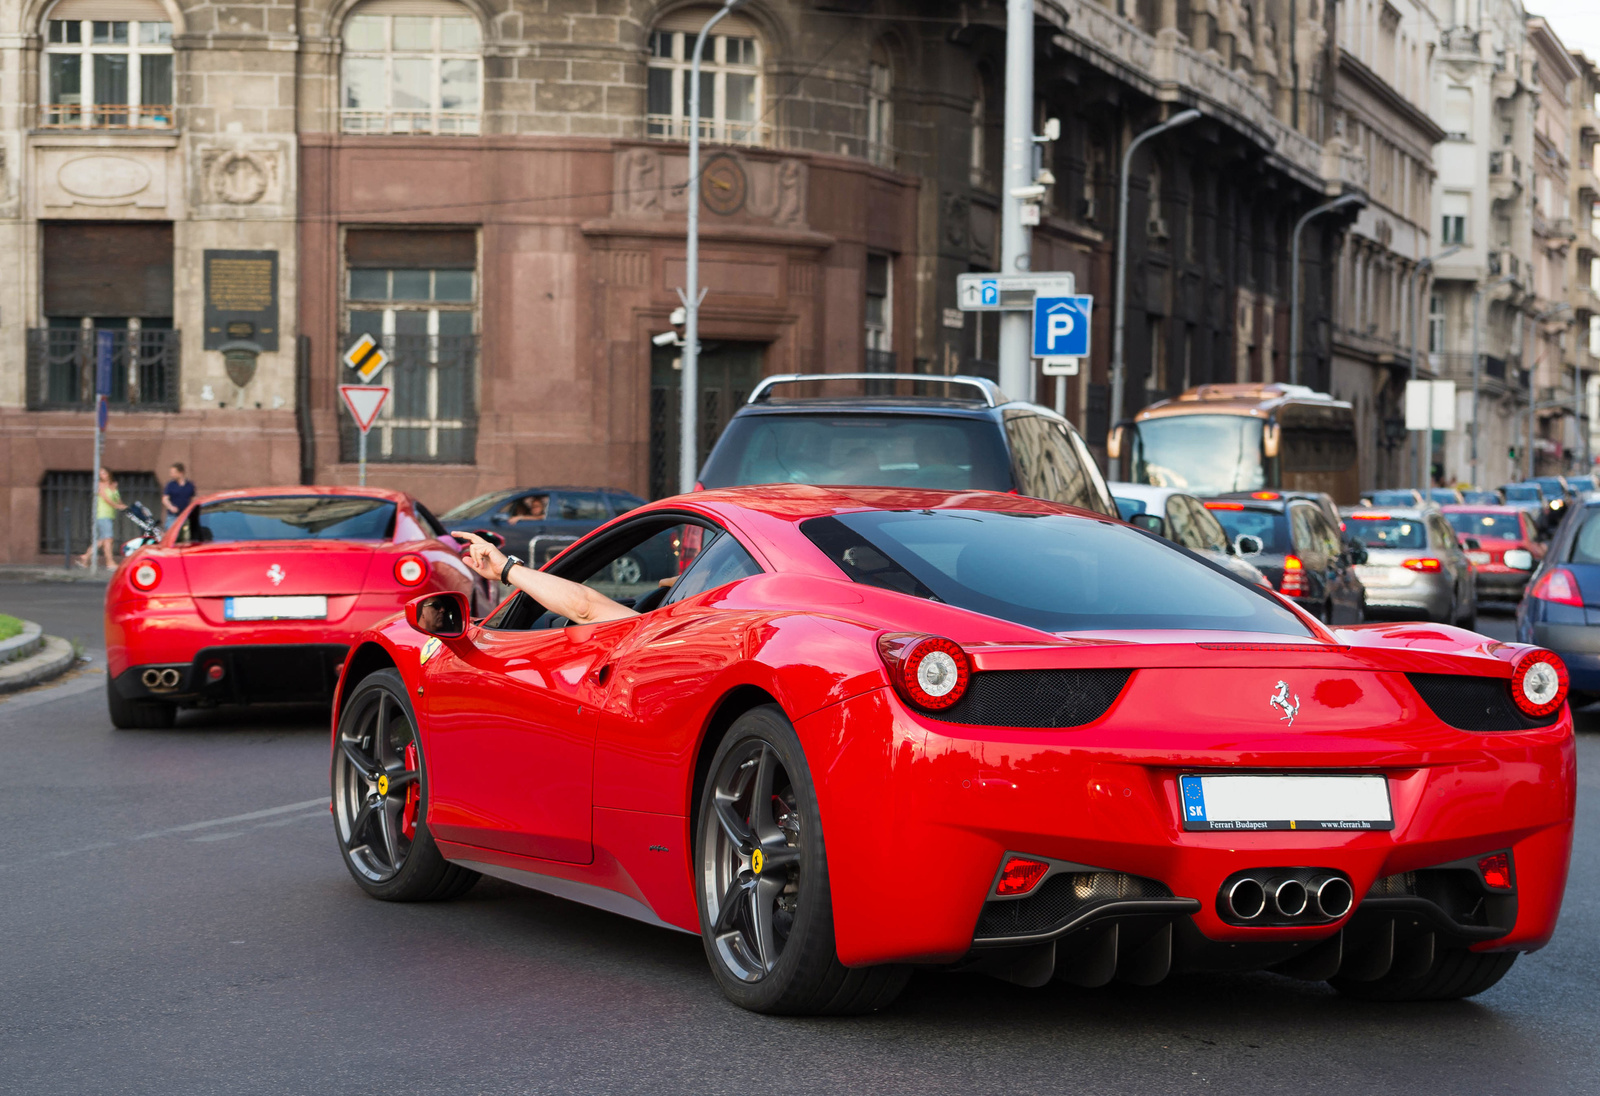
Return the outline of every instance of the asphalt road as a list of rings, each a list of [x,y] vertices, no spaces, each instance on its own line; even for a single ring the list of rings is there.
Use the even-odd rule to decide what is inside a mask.
[[[1562,923],[1550,948],[1522,959],[1502,983],[1470,1002],[1379,1007],[1345,1000],[1326,987],[1269,975],[1179,977],[1152,988],[1024,990],[980,977],[921,974],[887,1013],[842,1021],[755,1017],[725,1002],[709,975],[698,940],[487,880],[455,903],[400,906],[366,900],[338,861],[327,808],[325,713],[303,709],[184,713],[173,732],[114,732],[105,718],[101,678],[94,666],[57,685],[0,701],[0,1091],[8,1093],[688,1093],[1159,1093],[1213,1090],[1241,1093],[1594,1093],[1600,1024],[1600,715],[1582,716],[1578,839]],[[40,620],[50,632],[97,642],[100,590],[92,586],[0,586],[0,609]],[[1489,617],[1484,630],[1509,638],[1509,620]],[[915,917],[915,886],[906,891],[906,915]]]

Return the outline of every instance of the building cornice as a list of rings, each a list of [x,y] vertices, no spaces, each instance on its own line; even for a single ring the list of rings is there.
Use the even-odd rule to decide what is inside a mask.
[[[1339,52],[1339,66],[1341,75],[1348,75],[1365,90],[1379,100],[1385,108],[1399,116],[1421,135],[1431,147],[1444,139],[1445,131],[1425,112],[1406,99],[1358,58],[1342,47]]]

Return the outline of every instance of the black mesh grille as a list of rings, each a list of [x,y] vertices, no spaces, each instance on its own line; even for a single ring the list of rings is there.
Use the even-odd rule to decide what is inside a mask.
[[[1411,683],[1439,719],[1455,728],[1476,732],[1517,731],[1552,725],[1559,718],[1559,710],[1543,717],[1531,718],[1521,712],[1511,698],[1508,680],[1464,675],[1408,674]]]
[[[1099,905],[1120,900],[1171,899],[1172,891],[1157,881],[1120,873],[1100,872],[1088,873],[1060,872],[1047,879],[1034,894],[1018,899],[988,901],[982,909],[975,935],[979,938],[1027,936],[1050,931]]]
[[[936,718],[953,723],[1046,728],[1081,726],[1101,717],[1120,694],[1132,671],[1128,669],[1089,669],[1085,670],[983,671],[974,673],[964,697]]]

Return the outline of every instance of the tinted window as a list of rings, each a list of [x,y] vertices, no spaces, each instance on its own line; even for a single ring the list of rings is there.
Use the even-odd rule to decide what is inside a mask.
[[[447,531],[439,519],[432,514],[425,506],[417,501],[414,508],[431,536],[438,536],[445,535]]]
[[[1233,541],[1240,535],[1249,535],[1261,539],[1263,554],[1274,555],[1286,554],[1289,550],[1288,521],[1284,513],[1265,510],[1229,509],[1207,506]]]
[[[1058,515],[1026,515],[963,510],[877,511],[810,520],[801,529],[854,581],[936,599],[970,610],[1051,632],[1126,629],[1200,629],[1246,631],[1302,636],[1308,633],[1289,610],[1274,600],[1143,533],[1106,521]]]
[[[1600,510],[1589,509],[1584,518],[1584,524],[1574,538],[1570,561],[1582,563],[1600,563]]]
[[[1368,497],[1374,506],[1414,506],[1417,501],[1415,492],[1408,490],[1380,490],[1371,493]]]
[[[555,516],[562,520],[570,520],[603,522],[611,517],[599,494],[585,494],[565,493],[557,496],[558,510]]]
[[[1387,517],[1370,519],[1355,515],[1350,522],[1350,532],[1357,536],[1370,548],[1421,549],[1427,547],[1426,534],[1423,522],[1417,519]]]
[[[703,472],[701,482],[708,488],[767,483],[793,483],[964,489],[1010,490],[1013,482],[997,427],[991,420],[927,415],[793,414],[737,416],[725,430]]]
[[[672,587],[665,601],[670,604],[738,580],[762,573],[762,569],[738,541],[730,534],[723,532],[702,550],[688,570]]]
[[[1145,503],[1141,500],[1119,497],[1115,497],[1114,502],[1117,508],[1119,518],[1126,520],[1136,514],[1145,513],[1147,508]]]
[[[1021,494],[1097,511],[1104,510],[1092,480],[1070,445],[1065,429],[1058,422],[1036,415],[1018,415],[1006,419],[1006,429],[1010,441],[1016,488]]]
[[[1188,500],[1182,496],[1175,495],[1168,498],[1166,508],[1167,532],[1170,539],[1192,550],[1200,551],[1204,548],[1193,525],[1192,516],[1187,504]]]
[[[393,502],[361,496],[310,496],[280,496],[227,500],[206,504],[196,509],[179,541],[213,542],[300,540],[316,539],[383,540],[392,535],[397,511]]]
[[[1198,540],[1202,548],[1218,552],[1227,552],[1229,541],[1227,535],[1213,514],[1197,500],[1190,497],[1185,497],[1181,500],[1188,506],[1193,516],[1193,526]]]
[[[1511,485],[1501,488],[1507,501],[1532,501],[1543,502],[1542,492],[1537,486],[1527,485]]]
[[[642,500],[630,495],[618,494],[608,494],[607,498],[615,514],[620,515],[628,512],[644,504]]]
[[[1473,504],[1498,505],[1502,500],[1496,492],[1488,491],[1465,491],[1463,495],[1463,502]]]
[[[1430,500],[1441,504],[1452,504],[1457,503],[1461,500],[1456,491],[1444,489],[1432,489],[1427,493]]]
[[[1460,536],[1512,540],[1521,540],[1522,533],[1518,516],[1505,514],[1480,514],[1460,512],[1454,512],[1444,516]]]
[[[456,522],[480,516],[492,510],[510,494],[504,490],[480,495],[445,512],[441,519],[446,522]]]

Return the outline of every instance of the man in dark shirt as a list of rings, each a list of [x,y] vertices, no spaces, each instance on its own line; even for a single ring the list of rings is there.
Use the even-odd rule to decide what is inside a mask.
[[[196,493],[195,485],[187,479],[185,465],[181,462],[172,464],[170,470],[171,479],[166,484],[163,491],[164,526],[168,528],[193,500]]]

